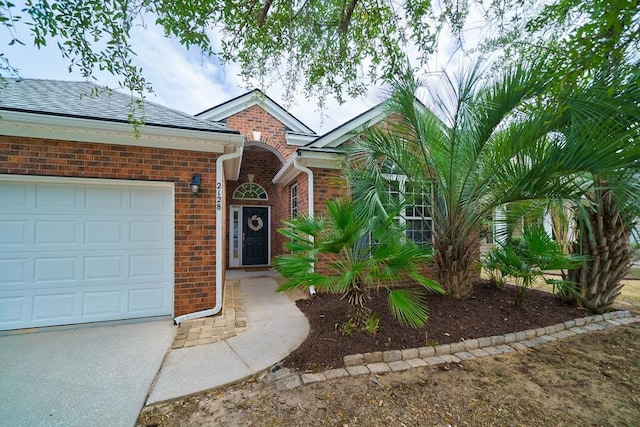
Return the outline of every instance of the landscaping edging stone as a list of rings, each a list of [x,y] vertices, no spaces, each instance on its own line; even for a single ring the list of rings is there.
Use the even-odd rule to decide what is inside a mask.
[[[593,331],[639,322],[640,316],[632,317],[630,311],[617,311],[570,320],[555,325],[495,336],[466,340],[455,343],[424,347],[349,355],[343,357],[344,368],[338,368],[316,373],[296,373],[287,368],[282,368],[268,375],[266,380],[274,383],[278,391],[295,388],[304,385],[344,377],[402,371],[423,366],[431,366],[449,363],[460,363],[461,361],[525,350],[538,345]]]

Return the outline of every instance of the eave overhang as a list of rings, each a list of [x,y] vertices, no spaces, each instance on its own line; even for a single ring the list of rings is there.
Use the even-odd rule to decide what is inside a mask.
[[[226,131],[222,132],[148,125],[139,126],[137,136],[133,125],[129,123],[43,114],[0,110],[0,135],[36,138],[119,145],[147,147],[217,153],[223,153],[231,151],[243,144],[245,138],[238,133]]]
[[[290,132],[286,132],[286,141],[288,145],[299,146],[305,146],[309,144],[318,138],[318,135],[314,134],[309,134]]]
[[[365,129],[370,127],[383,120],[389,114],[383,108],[382,104],[374,107],[335,129],[325,134],[309,144],[304,148],[337,148],[345,142],[352,138]]]
[[[320,150],[300,148],[283,166],[273,179],[272,182],[278,185],[288,185],[302,172],[294,166],[297,158],[297,163],[301,166],[311,168],[334,169],[342,169],[344,161],[344,153],[339,150]]]

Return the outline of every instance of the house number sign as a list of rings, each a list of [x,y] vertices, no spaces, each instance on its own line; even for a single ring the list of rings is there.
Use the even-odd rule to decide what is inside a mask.
[[[248,227],[255,232],[256,232],[262,229],[264,224],[262,218],[256,215],[254,215],[248,219]]]
[[[216,182],[216,210],[220,211],[221,209],[222,211],[222,183],[218,182],[217,184]]]

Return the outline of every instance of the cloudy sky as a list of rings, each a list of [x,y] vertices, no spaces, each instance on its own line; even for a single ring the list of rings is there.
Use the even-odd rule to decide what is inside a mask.
[[[185,49],[178,43],[164,37],[161,30],[150,25],[147,29],[137,27],[132,33],[132,45],[137,55],[137,64],[142,67],[145,78],[152,84],[155,93],[148,96],[148,100],[191,114],[195,114],[242,94],[247,90],[238,74],[240,70],[236,64],[221,66],[215,58],[204,58]],[[54,42],[42,49],[32,48],[28,30],[25,26],[16,28],[16,37],[25,42],[27,46],[16,45],[8,46],[10,36],[5,27],[0,27],[0,50],[10,61],[12,66],[18,69],[21,77],[63,80],[83,80],[79,73],[69,73],[67,61],[63,59]],[[378,87],[373,87],[366,97],[351,100],[340,106],[334,100],[328,100],[326,110],[321,114],[313,99],[307,100],[301,94],[296,97],[293,104],[285,105],[278,84],[266,89],[267,95],[288,109],[296,117],[321,135],[382,101],[383,91]],[[442,47],[431,65],[430,69],[455,68],[458,59],[450,60],[454,46],[445,39]],[[117,87],[117,79],[107,73],[96,74],[98,84],[113,87]]]

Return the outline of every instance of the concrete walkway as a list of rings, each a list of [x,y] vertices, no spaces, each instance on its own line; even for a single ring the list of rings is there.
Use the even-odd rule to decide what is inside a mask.
[[[236,382],[270,367],[285,357],[302,343],[309,332],[309,325],[305,317],[287,295],[275,292],[277,284],[270,271],[249,273],[239,272],[228,272],[227,280],[239,280],[247,318],[247,330],[239,335],[215,343],[174,349],[169,351],[148,398],[146,403],[151,404],[184,396]]]
[[[227,274],[229,280],[239,280],[247,316],[247,330],[238,335],[216,343],[171,349],[177,329],[171,320],[101,326],[93,325],[71,328],[44,329],[29,333],[0,335],[0,426],[133,426],[143,405],[171,399],[236,382],[270,367],[285,357],[303,342],[309,331],[308,321],[287,295],[274,293],[277,285],[272,272],[250,272],[238,271]]]
[[[0,426],[122,426],[131,427],[135,422],[166,352],[172,342],[176,329],[171,319],[161,321],[143,322],[105,326],[84,326],[76,328],[40,330],[36,332],[0,336]]]

